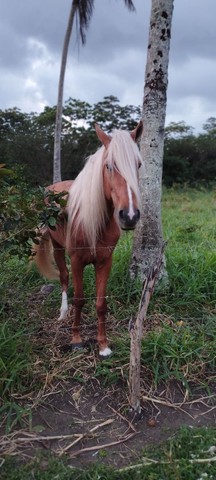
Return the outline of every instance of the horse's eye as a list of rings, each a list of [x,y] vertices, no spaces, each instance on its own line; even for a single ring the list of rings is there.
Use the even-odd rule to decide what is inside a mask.
[[[108,164],[107,162],[106,167],[110,172],[113,170],[113,166],[109,163]]]
[[[142,163],[140,161],[138,164],[138,168],[139,170],[142,165]]]

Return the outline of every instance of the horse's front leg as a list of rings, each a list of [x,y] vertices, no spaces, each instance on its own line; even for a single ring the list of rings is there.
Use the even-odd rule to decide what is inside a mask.
[[[108,345],[108,341],[106,335],[106,329],[105,322],[107,310],[106,291],[106,287],[111,268],[112,262],[112,254],[107,258],[102,262],[96,263],[95,267],[96,273],[96,293],[97,297],[96,302],[96,306],[98,322],[98,332],[97,339],[99,346],[99,354],[104,358],[109,356],[112,352]]]
[[[85,302],[83,288],[83,274],[84,266],[81,260],[75,256],[71,258],[71,266],[73,281],[74,297],[73,295],[74,314],[74,318],[72,326],[72,337],[71,342],[72,348],[81,348],[83,344],[82,339],[80,333],[80,324],[82,308]]]
[[[65,258],[65,251],[64,249],[56,240],[52,239],[53,246],[54,250],[54,257],[60,273],[60,280],[62,291],[62,302],[61,304],[59,320],[63,320],[67,316],[68,310],[68,300],[67,296],[69,279],[69,273],[66,265]]]

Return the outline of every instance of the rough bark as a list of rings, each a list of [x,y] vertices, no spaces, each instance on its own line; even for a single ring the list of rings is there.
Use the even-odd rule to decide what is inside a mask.
[[[174,0],[152,0],[147,59],[146,68],[142,117],[144,128],[141,140],[140,146],[144,164],[140,176],[140,181],[141,201],[142,205],[141,212],[141,219],[135,233],[134,240],[131,267],[131,277],[139,275],[143,280],[150,266],[154,265],[155,261],[160,251],[163,240],[161,214],[162,175],[164,137],[164,131],[166,111],[168,78],[168,68],[172,17]],[[165,269],[162,265],[161,269],[165,275]]]
[[[162,248],[159,255],[157,261],[152,268],[149,269],[144,282],[142,292],[140,303],[137,316],[135,322],[131,321],[130,320],[129,329],[131,341],[130,350],[130,360],[129,379],[130,401],[130,406],[136,413],[140,413],[141,410],[140,403],[141,394],[140,389],[140,379],[141,357],[141,342],[143,334],[143,326],[151,296],[152,296],[156,279],[160,270],[163,256],[163,251],[166,244],[162,244]]]
[[[68,50],[73,24],[74,18],[76,11],[76,2],[72,1],[71,8],[68,20],[64,41],[62,53],[60,73],[58,87],[58,94],[57,103],[56,118],[54,138],[54,147],[53,170],[53,183],[61,182],[61,142],[62,120],[63,100],[64,82],[66,67]]]

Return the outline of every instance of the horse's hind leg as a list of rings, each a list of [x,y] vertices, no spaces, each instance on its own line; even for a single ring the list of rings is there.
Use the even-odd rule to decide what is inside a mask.
[[[74,295],[73,299],[74,311],[74,318],[72,326],[72,337],[71,342],[72,348],[78,348],[82,347],[82,339],[80,333],[80,324],[82,308],[85,302],[83,288],[83,274],[84,266],[81,259],[75,255],[71,259],[71,266],[73,282]]]
[[[67,296],[69,280],[69,273],[66,265],[65,258],[65,250],[56,240],[52,239],[53,246],[54,250],[54,257],[60,273],[60,280],[62,291],[62,300],[59,319],[61,320],[65,318],[66,318],[68,310],[68,301]]]

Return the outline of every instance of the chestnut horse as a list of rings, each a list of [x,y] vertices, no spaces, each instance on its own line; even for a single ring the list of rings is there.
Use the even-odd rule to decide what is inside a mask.
[[[96,308],[98,320],[98,333],[97,338],[100,356],[106,357],[111,354],[106,335],[105,324],[105,318],[107,310],[106,293],[106,287],[111,267],[113,251],[119,239],[121,230],[133,230],[140,218],[139,203],[138,169],[141,164],[141,157],[136,143],[142,132],[142,122],[131,132],[119,130],[114,131],[112,136],[106,134],[99,126],[95,124],[96,134],[103,145],[97,152],[89,157],[83,169],[74,181],[63,181],[50,186],[46,189],[58,193],[64,191],[69,192],[65,211],[62,215],[62,222],[58,223],[55,231],[44,227],[39,245],[35,245],[35,261],[41,273],[48,278],[60,278],[62,290],[62,300],[59,319],[64,319],[68,311],[68,304],[67,295],[69,279],[69,275],[65,260],[65,250],[70,255],[74,294],[73,302],[74,306],[74,319],[72,327],[72,347],[81,347],[80,325],[81,311],[84,304],[83,281],[83,271],[85,266],[90,263],[94,264],[96,275]],[[57,264],[58,272],[54,267],[52,259]]]

